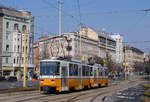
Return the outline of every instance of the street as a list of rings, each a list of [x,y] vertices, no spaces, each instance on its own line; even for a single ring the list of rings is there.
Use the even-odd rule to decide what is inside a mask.
[[[136,102],[140,99],[140,95],[142,94],[145,89],[138,85],[141,84],[139,83],[146,82],[140,79],[132,79],[134,80],[116,81],[112,81],[108,87],[98,88],[90,89],[86,90],[82,90],[74,92],[67,92],[48,94],[41,94],[39,90],[33,91],[26,91],[18,92],[6,93],[0,94],[0,102]],[[125,101],[122,101],[123,100]]]

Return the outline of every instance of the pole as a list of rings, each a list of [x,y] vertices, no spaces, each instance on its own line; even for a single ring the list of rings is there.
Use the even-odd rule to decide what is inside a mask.
[[[125,69],[124,68],[125,72],[125,81],[126,79],[126,44],[125,42],[124,54],[124,67]]]
[[[26,33],[27,33],[25,28],[24,33],[24,70],[23,83],[23,87],[26,87]]]
[[[64,2],[58,1],[59,9],[59,56],[61,56],[61,6],[63,3]]]
[[[103,66],[107,66],[107,61],[108,63],[107,58],[108,60],[107,55],[107,37],[108,35],[106,31],[106,33],[104,32],[106,36],[105,47],[105,58],[106,56],[105,65]]]
[[[80,35],[80,57],[82,57],[82,43],[81,40],[82,42],[81,35],[81,31],[82,33],[81,28],[81,23],[80,25],[80,33],[79,31]]]

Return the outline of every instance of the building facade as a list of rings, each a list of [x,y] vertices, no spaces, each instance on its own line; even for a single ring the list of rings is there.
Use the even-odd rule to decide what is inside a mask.
[[[34,65],[33,64],[33,48],[34,30],[34,18],[32,17],[30,12],[22,10],[22,12],[20,9],[20,11],[13,8],[0,6],[0,11],[0,33],[0,57],[0,67],[2,71],[3,75],[8,75],[13,76],[19,74],[17,73],[22,74],[23,70],[24,60],[24,36],[25,36],[24,32],[25,28],[27,32],[26,35],[26,43],[27,41],[26,52],[27,56],[26,57],[27,62],[26,67],[27,67],[27,71],[32,70],[33,70]]]
[[[35,72],[38,76],[39,74],[39,67],[40,63],[38,62],[40,62],[39,57],[39,42],[38,41],[41,40],[47,39],[49,36],[44,36],[40,37],[37,42],[34,42],[33,50],[34,52],[34,59],[33,59],[35,67]]]
[[[127,63],[126,68],[127,73],[128,72],[132,72],[135,68],[136,65],[138,64],[142,64],[144,61],[144,52],[134,46],[127,44],[125,44],[124,47],[124,62]]]
[[[150,53],[144,53],[144,61],[145,63],[149,62],[150,64]]]
[[[34,43],[34,49],[33,47],[34,51],[34,58],[35,70],[36,73],[39,74],[39,70],[38,72],[39,68],[39,43],[37,42]]]
[[[82,27],[82,29],[76,32],[68,33],[63,33],[61,37],[59,36],[50,37],[46,39],[42,40],[39,40],[39,53],[40,59],[44,59],[49,58],[55,56],[60,56],[64,57],[68,56],[76,58],[82,57],[84,59],[85,63],[87,63],[89,58],[91,57],[98,56],[103,58],[106,57],[106,49],[112,57],[113,60],[115,60],[116,46],[116,41],[109,37],[106,38],[105,33],[104,34],[100,32],[96,32],[95,30],[90,27]],[[62,43],[59,43],[60,42]]]
[[[122,64],[124,60],[123,46],[123,38],[119,33],[115,33],[110,35],[116,42],[116,55],[115,53],[116,58],[116,62]]]

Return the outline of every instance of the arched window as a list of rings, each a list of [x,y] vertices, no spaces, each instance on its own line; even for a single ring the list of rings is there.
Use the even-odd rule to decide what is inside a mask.
[[[6,22],[6,28],[9,28],[9,22]]]
[[[22,31],[26,30],[26,25],[23,25],[22,27]]]
[[[14,25],[14,30],[18,30],[18,24],[16,22]]]

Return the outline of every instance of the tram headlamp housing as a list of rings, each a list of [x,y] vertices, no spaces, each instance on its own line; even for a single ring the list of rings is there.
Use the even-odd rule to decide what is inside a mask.
[[[43,84],[43,81],[42,81],[39,83]]]

